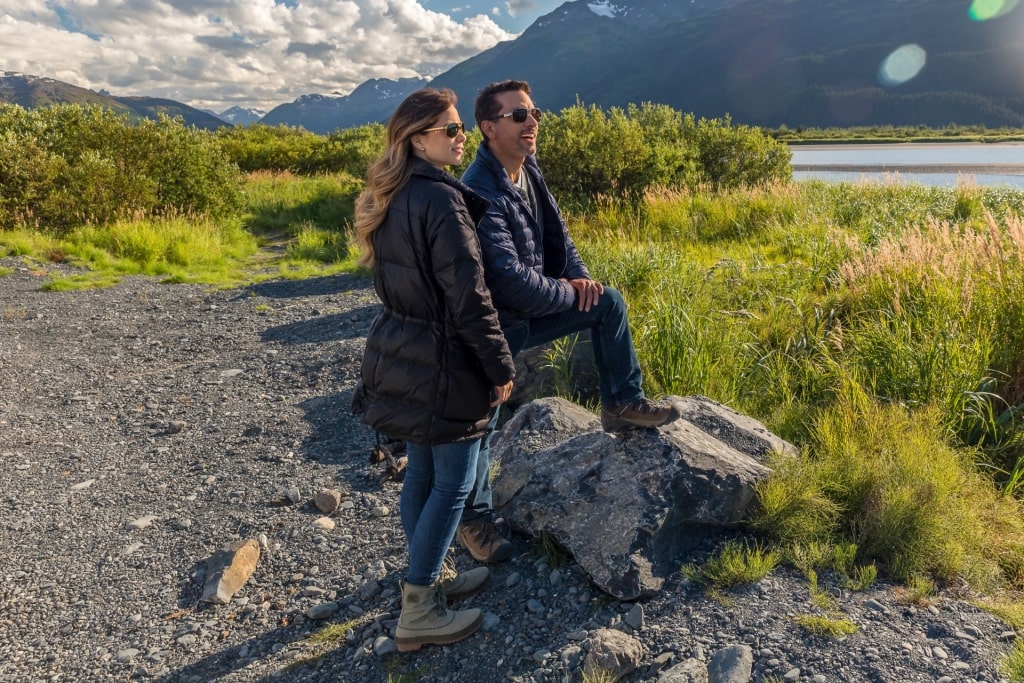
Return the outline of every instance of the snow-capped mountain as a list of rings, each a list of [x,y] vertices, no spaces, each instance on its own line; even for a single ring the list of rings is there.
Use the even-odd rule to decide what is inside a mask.
[[[428,83],[425,79],[373,79],[363,83],[347,96],[337,93],[304,95],[292,102],[275,107],[261,119],[261,123],[269,125],[283,124],[302,127],[312,132],[324,134],[337,130],[368,123],[385,121],[403,97]]]

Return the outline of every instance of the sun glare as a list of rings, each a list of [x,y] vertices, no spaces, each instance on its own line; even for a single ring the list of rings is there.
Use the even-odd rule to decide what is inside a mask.
[[[886,57],[879,69],[878,76],[880,83],[885,86],[897,86],[914,78],[926,64],[927,58],[925,50],[916,44],[907,44],[900,47]]]
[[[974,0],[971,5],[968,11],[969,18],[975,21],[986,21],[1000,16],[1006,14],[1019,4],[1019,0]]]

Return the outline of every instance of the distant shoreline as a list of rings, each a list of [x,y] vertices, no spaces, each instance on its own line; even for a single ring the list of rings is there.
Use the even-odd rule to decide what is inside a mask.
[[[1019,175],[1024,176],[1024,164],[964,164],[922,164],[878,165],[856,164],[794,164],[792,167],[795,172],[904,173],[930,173],[975,175],[979,174],[990,175]]]

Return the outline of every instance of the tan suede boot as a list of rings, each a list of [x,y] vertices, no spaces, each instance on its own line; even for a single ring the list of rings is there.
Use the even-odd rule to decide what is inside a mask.
[[[446,555],[443,562],[439,578],[440,585],[448,602],[468,597],[480,591],[488,582],[490,578],[490,571],[485,567],[477,567],[463,572],[459,572],[451,555]]]
[[[450,644],[464,639],[479,629],[483,620],[483,615],[480,609],[450,610],[446,608],[444,593],[438,581],[430,586],[419,586],[402,582],[402,610],[396,630],[397,648],[399,652],[407,652],[419,650],[425,644]]]

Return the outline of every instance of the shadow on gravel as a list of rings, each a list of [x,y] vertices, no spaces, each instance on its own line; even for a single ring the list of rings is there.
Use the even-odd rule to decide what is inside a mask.
[[[284,298],[325,295],[342,292],[353,289],[372,287],[372,279],[346,274],[336,275],[297,280],[275,280],[258,283],[247,287],[246,291],[270,298]]]
[[[308,459],[325,464],[359,463],[359,469],[369,472],[376,468],[367,463],[374,443],[374,432],[351,413],[352,390],[310,398],[297,405],[305,412],[304,417],[312,429],[300,448],[301,453]]]
[[[244,642],[212,653],[184,667],[153,680],[159,683],[186,683],[218,680],[242,669],[256,659],[266,658],[277,644],[284,646],[304,639],[302,627],[276,627],[256,637],[251,638]],[[279,681],[284,680],[291,681],[296,679],[289,677],[283,679],[278,675],[271,677]]]
[[[380,309],[380,305],[371,305],[337,314],[323,315],[300,321],[268,328],[261,333],[261,340],[292,344],[302,344],[314,342],[328,342],[365,337],[373,318]]]

